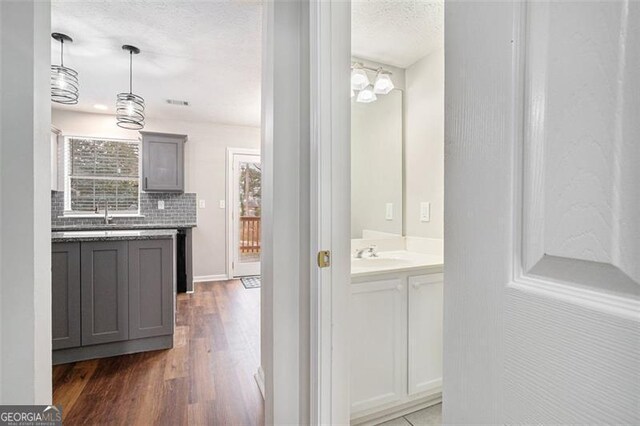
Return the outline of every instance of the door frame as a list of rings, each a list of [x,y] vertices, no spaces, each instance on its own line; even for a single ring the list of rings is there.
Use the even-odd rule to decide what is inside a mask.
[[[232,279],[236,276],[233,266],[234,253],[233,223],[233,197],[234,189],[233,160],[235,155],[255,155],[260,157],[261,153],[259,149],[227,147],[226,154],[227,158],[226,167],[226,189],[225,202],[226,224],[226,258],[227,262],[226,269],[226,274],[228,279]]]
[[[310,398],[310,424],[350,424],[350,381],[349,334],[351,211],[351,186],[344,183],[351,180],[350,144],[351,120],[350,97],[351,33],[351,0],[333,1],[311,0],[309,17],[310,51],[311,175],[310,241],[312,254],[328,248],[331,252],[331,267],[320,269],[315,264],[311,271],[310,338]]]

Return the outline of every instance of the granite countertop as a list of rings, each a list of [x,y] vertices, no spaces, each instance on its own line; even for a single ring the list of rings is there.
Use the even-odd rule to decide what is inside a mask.
[[[160,230],[165,229],[179,229],[192,228],[196,227],[196,223],[180,223],[158,224],[146,223],[144,224],[80,224],[57,226],[52,227],[52,232],[65,231],[115,230],[136,230],[147,229],[151,230],[156,229]]]
[[[140,240],[157,239],[174,238],[178,231],[174,229],[156,229],[154,230],[103,230],[81,231],[74,231],[52,232],[52,242],[66,242],[89,241]]]

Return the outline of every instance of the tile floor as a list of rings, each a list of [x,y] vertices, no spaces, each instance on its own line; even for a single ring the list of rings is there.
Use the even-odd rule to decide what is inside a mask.
[[[441,426],[441,418],[442,404],[438,404],[433,406],[423,409],[389,421],[380,424],[379,426],[429,426],[434,425]]]

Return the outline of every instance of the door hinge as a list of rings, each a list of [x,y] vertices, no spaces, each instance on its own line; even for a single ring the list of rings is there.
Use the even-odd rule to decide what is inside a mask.
[[[329,267],[331,264],[331,255],[330,251],[326,250],[318,252],[317,259],[318,267],[323,268]]]

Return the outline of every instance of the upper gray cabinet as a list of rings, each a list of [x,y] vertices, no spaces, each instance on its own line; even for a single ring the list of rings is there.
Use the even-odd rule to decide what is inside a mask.
[[[142,164],[143,190],[147,192],[184,192],[184,144],[187,139],[186,135],[173,134],[141,131],[143,148],[142,156]]]

